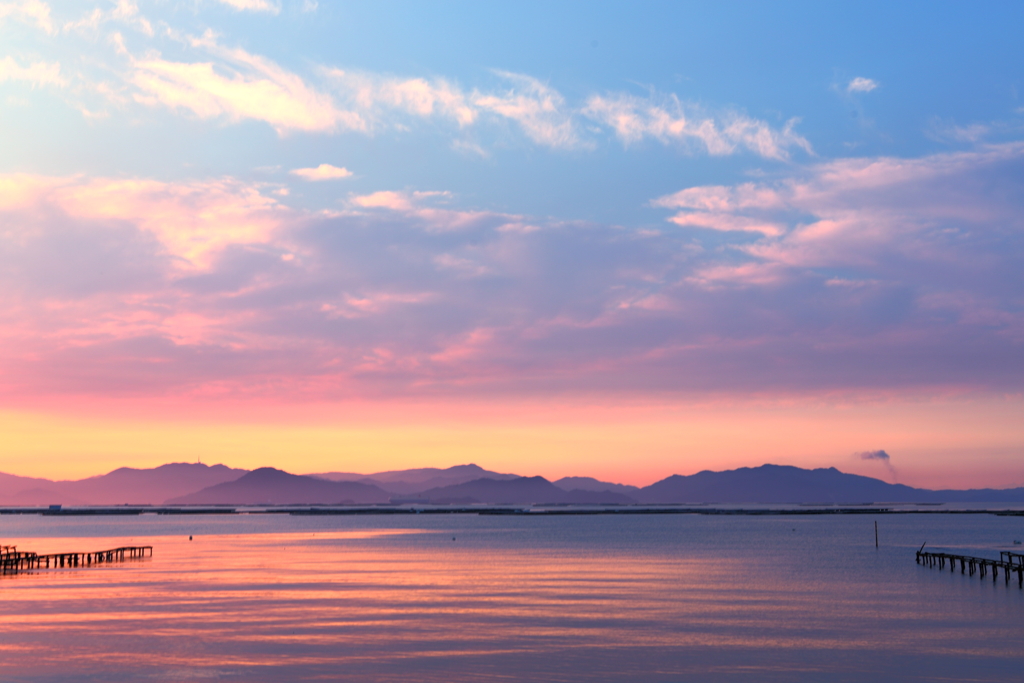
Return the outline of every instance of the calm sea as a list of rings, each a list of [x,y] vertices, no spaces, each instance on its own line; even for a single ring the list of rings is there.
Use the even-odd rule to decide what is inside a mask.
[[[0,578],[0,678],[4,683],[54,681],[948,681],[1018,681],[1024,679],[1024,592],[1016,586],[915,565],[913,552],[923,543],[985,552],[1024,538],[1024,517],[907,514],[868,516],[491,516],[457,515],[296,517],[281,515],[116,518],[0,516],[0,542],[39,552],[88,551],[130,544],[153,544],[154,558],[102,568],[46,571]],[[875,520],[879,522],[881,548],[874,548]]]

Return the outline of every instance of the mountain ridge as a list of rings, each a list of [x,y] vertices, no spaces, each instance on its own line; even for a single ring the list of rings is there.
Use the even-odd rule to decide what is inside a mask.
[[[366,475],[333,472],[326,475],[296,475],[270,467],[250,471],[195,463],[169,463],[152,469],[119,468],[106,474],[75,481],[58,481],[0,473],[0,505],[29,506],[60,504],[68,505],[175,504],[280,504],[333,503],[372,504],[415,500],[445,504],[473,503],[496,504],[603,504],[772,503],[789,504],[889,502],[922,503],[1024,503],[1024,487],[1001,489],[922,489],[843,472],[834,467],[810,469],[771,464],[720,471],[706,470],[689,475],[672,475],[645,487],[635,487],[584,477],[565,477],[553,482],[538,476],[530,477],[492,472],[471,463],[452,467],[389,471]]]

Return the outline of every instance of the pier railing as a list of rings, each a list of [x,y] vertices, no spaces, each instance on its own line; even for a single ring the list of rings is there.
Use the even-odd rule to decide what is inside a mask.
[[[1018,587],[1024,589],[1024,553],[1019,553],[1008,551],[1001,551],[999,560],[949,553],[924,551],[922,547],[916,554],[916,563],[943,569],[948,565],[952,573],[959,562],[961,574],[968,574],[973,577],[976,572],[984,579],[989,572],[995,582],[1001,569],[1004,577],[1004,581],[1008,586],[1013,573],[1017,574]]]
[[[153,546],[128,546],[92,552],[79,552],[40,554],[34,552],[18,551],[16,546],[0,546],[0,574],[16,573],[22,571],[52,568],[70,568],[87,567],[152,557]]]

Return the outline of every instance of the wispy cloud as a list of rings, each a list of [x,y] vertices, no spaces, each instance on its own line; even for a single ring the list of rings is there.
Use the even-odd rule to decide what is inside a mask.
[[[534,143],[553,148],[591,148],[595,146],[594,131],[584,132],[580,122],[588,120],[611,129],[626,145],[649,137],[665,144],[694,144],[694,150],[724,156],[744,149],[768,158],[785,159],[793,147],[811,151],[810,144],[793,130],[795,119],[777,130],[766,123],[735,112],[727,112],[718,116],[688,116],[679,100],[670,96],[657,101],[621,94],[591,97],[581,106],[574,107],[554,87],[528,75],[499,71],[493,73],[511,86],[501,91],[466,90],[445,79],[402,78],[386,77],[368,73],[326,69],[335,97],[366,121],[368,131],[395,125],[395,114],[422,119],[446,120],[455,123],[460,131],[473,126],[480,127],[496,121],[514,122]],[[479,146],[463,142],[457,143],[479,151]]]
[[[422,118],[438,117],[454,121],[461,127],[473,124],[478,114],[466,95],[455,85],[443,79],[405,78],[383,77],[375,74],[348,72],[338,69],[327,69],[326,73],[333,87],[333,92],[352,109],[359,111],[365,120],[375,123],[379,127],[388,125],[396,112]]]
[[[308,181],[321,181],[347,178],[353,175],[351,171],[343,167],[338,167],[324,163],[316,167],[295,169],[289,172]]]
[[[66,22],[62,26],[62,32],[67,33],[73,32],[94,34],[105,24],[115,22],[132,27],[151,39],[155,34],[151,21],[142,15],[135,0],[118,0],[112,6],[105,10],[100,7],[95,7],[77,19]]]
[[[795,147],[811,153],[810,143],[792,130],[797,120],[792,120],[780,129],[774,129],[766,123],[735,112],[729,112],[716,118],[698,112],[695,107],[688,111],[678,99],[672,96],[657,99],[621,94],[591,96],[582,111],[584,115],[612,129],[622,142],[628,145],[650,137],[663,143],[675,143],[694,146],[712,155],[727,155],[743,149],[767,158],[788,159],[790,149]]]
[[[216,44],[211,34],[194,42],[222,59],[217,66],[212,62],[175,62],[153,57],[132,61],[131,83],[141,91],[135,98],[142,103],[186,110],[201,118],[225,118],[233,121],[248,119],[265,121],[283,135],[291,131],[330,132],[340,129],[365,130],[366,124],[357,113],[340,110],[329,95],[314,88],[297,75],[286,70],[270,60],[239,49],[224,49]]]
[[[485,147],[465,134],[472,129],[475,138],[511,125],[536,145],[558,149],[592,149],[608,131],[628,146],[645,138],[719,156],[745,151],[770,159],[786,160],[795,148],[811,153],[810,142],[795,132],[796,118],[779,127],[734,111],[706,114],[672,96],[641,98],[621,93],[592,96],[580,105],[569,102],[556,88],[529,75],[497,70],[492,72],[501,85],[491,88],[466,88],[446,78],[399,77],[328,67],[314,67],[312,76],[302,76],[267,58],[239,48],[224,47],[212,32],[197,38],[181,38],[185,45],[202,57],[189,61],[167,59],[153,50],[140,57],[134,56],[119,37],[114,42],[119,52],[128,59],[127,80],[137,101],[148,106],[162,106],[203,118],[232,122],[251,120],[265,121],[283,135],[296,131],[323,133],[352,132],[373,135],[389,130],[406,132],[423,121],[450,126],[454,147],[487,156]],[[132,5],[125,7],[123,19],[143,20]],[[108,21],[107,15],[89,16],[88,21]]]
[[[476,106],[517,122],[529,138],[538,143],[553,147],[573,148],[581,144],[572,115],[568,110],[563,96],[543,82],[526,75],[497,71],[498,75],[512,84],[511,88],[505,92],[496,94],[475,94],[473,100]]]
[[[983,140],[994,132],[1007,128],[1006,124],[997,122],[987,123],[975,123],[964,125],[960,125],[935,117],[925,129],[925,134],[931,139],[942,142],[966,143],[975,144]]]
[[[0,58],[0,82],[7,81],[21,81],[29,83],[34,86],[53,85],[65,85],[66,81],[61,75],[59,63],[33,62],[26,66],[21,66],[11,57]]]
[[[494,73],[512,87],[495,94],[477,90],[467,91],[446,79],[404,78],[386,77],[369,73],[329,69],[325,71],[334,85],[333,92],[352,109],[359,112],[375,129],[395,125],[395,115],[451,121],[460,129],[480,124],[485,119],[514,121],[532,141],[545,146],[557,148],[570,148],[582,144],[571,111],[560,93],[538,80],[525,75],[499,71]]]
[[[11,18],[28,23],[34,24],[47,33],[54,34],[54,26],[51,19],[49,5],[39,0],[23,0],[19,2],[0,2],[0,22],[6,19]]]

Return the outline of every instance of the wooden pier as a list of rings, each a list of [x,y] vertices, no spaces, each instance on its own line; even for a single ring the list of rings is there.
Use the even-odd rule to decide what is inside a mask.
[[[0,574],[9,574],[23,571],[53,568],[71,568],[88,567],[148,557],[152,557],[152,546],[129,546],[93,552],[80,552],[41,554],[33,552],[18,551],[16,546],[0,546]]]
[[[1000,552],[1000,560],[947,553],[924,551],[924,545],[916,554],[916,563],[943,569],[948,565],[951,572],[955,571],[958,562],[962,574],[973,576],[978,573],[982,579],[990,572],[994,582],[998,579],[1000,569],[1004,575],[1004,582],[1008,585],[1014,572],[1017,576],[1018,587],[1024,589],[1024,553],[1005,551]]]

